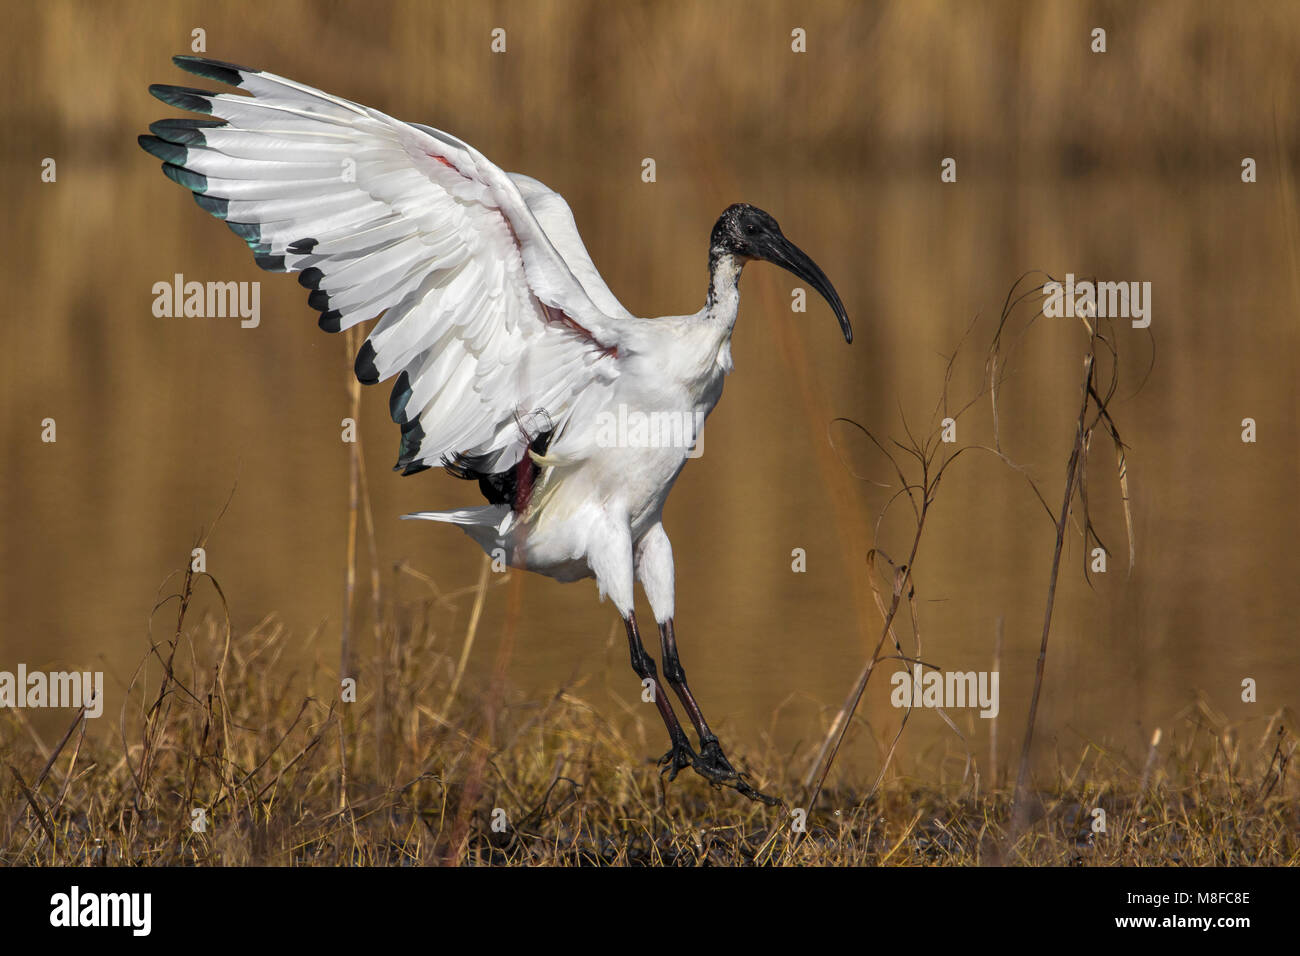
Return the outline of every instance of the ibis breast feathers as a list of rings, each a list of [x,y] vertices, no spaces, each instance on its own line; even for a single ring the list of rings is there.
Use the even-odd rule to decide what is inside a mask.
[[[336,332],[381,315],[355,359],[358,378],[368,384],[395,378],[389,409],[403,431],[398,466],[408,472],[462,460],[481,471],[501,471],[521,459],[530,441],[525,424],[540,413],[553,424],[562,421],[583,390],[618,378],[620,343],[633,320],[601,280],[562,197],[531,178],[505,173],[467,143],[433,128],[402,122],[375,110],[269,73],[183,55],[176,65],[196,75],[237,87],[252,95],[153,85],[150,92],[165,103],[205,115],[200,119],[169,119],[154,123],[140,145],[159,158],[168,177],[192,191],[199,206],[220,218],[248,244],[261,268],[297,273],[324,330]]]

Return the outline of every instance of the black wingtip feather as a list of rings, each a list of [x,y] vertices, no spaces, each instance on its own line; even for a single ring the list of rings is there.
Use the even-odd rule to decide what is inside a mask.
[[[401,425],[402,434],[399,449],[399,458],[393,470],[405,469],[417,464],[416,459],[425,436],[425,433],[418,418]]]
[[[156,136],[168,142],[189,146],[204,146],[208,143],[201,130],[229,125],[223,120],[206,120],[177,118],[160,120],[150,124],[149,129]]]
[[[310,254],[318,243],[318,240],[314,238],[304,238],[290,243],[288,247],[288,251],[295,254]]]
[[[162,167],[164,174],[170,179],[195,193],[196,197],[205,193],[208,185],[207,177],[202,174],[166,161]],[[142,141],[147,137],[141,137]]]
[[[321,330],[331,333],[336,333],[341,331],[342,312],[338,310],[330,310],[322,313],[318,321],[318,325]]]
[[[409,373],[405,369],[398,375],[390,397],[390,416],[395,423],[402,424],[406,423],[406,407],[412,395],[412,390]]]
[[[305,288],[314,291],[318,290],[320,282],[324,279],[324,274],[318,267],[310,267],[300,273],[298,279],[299,283]]]
[[[197,204],[208,213],[221,220],[226,220],[228,213],[229,201],[223,198],[207,196],[196,192],[194,198]]]
[[[308,306],[322,313],[330,311],[329,296],[327,292],[323,290],[316,289],[309,294],[308,301]]]
[[[260,225],[256,223],[238,222],[227,221],[228,228],[251,246],[262,246]],[[262,252],[269,252],[269,247],[254,250]]]
[[[376,351],[368,338],[363,344],[358,353],[355,364],[355,373],[359,381],[364,384],[376,384],[379,380],[379,376],[375,361]]]
[[[152,84],[149,88],[150,94],[164,103],[179,108],[201,113],[211,114],[211,105],[210,98],[219,95],[212,91],[162,84]]]
[[[188,151],[185,146],[166,140],[154,135],[139,135],[138,142],[142,149],[167,163],[182,166],[187,159]]]
[[[240,86],[243,82],[243,74],[254,74],[260,71],[236,65],[228,62],[189,55],[177,55],[172,58],[175,65],[181,69],[193,74],[234,86]]]

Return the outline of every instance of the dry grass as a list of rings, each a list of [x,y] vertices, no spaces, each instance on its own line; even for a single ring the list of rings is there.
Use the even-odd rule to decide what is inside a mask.
[[[1229,725],[1200,698],[1185,710],[1160,746],[1134,760],[1090,744],[1033,795],[1029,822],[1015,844],[1009,843],[1011,791],[982,787],[977,773],[953,785],[935,786],[895,774],[854,810],[855,794],[828,786],[802,835],[793,830],[790,808],[764,808],[684,774],[665,791],[641,741],[658,739],[653,715],[631,717],[623,730],[563,687],[547,700],[500,699],[464,680],[459,695],[450,695],[461,647],[434,629],[437,601],[389,607],[373,654],[361,663],[358,702],[344,705],[311,696],[311,688],[333,684],[333,671],[295,669],[293,639],[274,619],[230,636],[221,613],[181,613],[174,636],[159,643],[134,685],[119,731],[86,733],[85,719],[75,720],[62,742],[48,747],[17,710],[7,710],[0,725],[4,767],[0,860],[9,865],[603,865],[971,865],[1003,863],[1065,865],[1231,865],[1300,863],[1300,815],[1286,767],[1296,741],[1276,717],[1262,734]],[[764,789],[796,795],[811,753],[792,759],[769,751],[742,755]],[[1091,833],[1094,806],[1106,811],[1106,833]],[[207,813],[205,832],[190,828],[196,807]],[[505,810],[505,829],[492,829],[495,809]]]
[[[366,476],[359,452],[352,457],[342,653],[317,645],[305,651],[275,617],[236,635],[217,579],[189,568],[171,577],[153,615],[151,646],[127,686],[117,728],[77,717],[52,747],[15,708],[0,713],[1,863],[12,865],[1279,865],[1300,863],[1300,805],[1288,791],[1295,715],[1281,708],[1262,726],[1230,723],[1200,694],[1134,757],[1087,740],[1031,786],[1029,756],[1063,539],[1070,527],[1088,544],[1101,543],[1087,496],[1087,453],[1097,428],[1114,444],[1130,563],[1135,555],[1123,443],[1107,408],[1120,374],[1114,333],[1087,322],[1082,399],[1058,514],[1032,479],[1029,484],[1052,522],[1056,542],[1034,692],[1016,771],[983,768],[968,748],[959,780],[944,783],[943,767],[901,766],[897,754],[909,714],[883,739],[856,713],[869,678],[880,661],[923,661],[913,568],[941,476],[964,451],[982,448],[1028,479],[1000,445],[997,394],[1017,344],[1040,316],[1033,310],[1013,333],[1008,317],[1029,296],[1016,285],[1003,309],[978,389],[964,405],[949,405],[956,351],[947,360],[943,393],[925,430],[900,442],[857,428],[890,463],[898,480],[873,532],[877,542],[890,504],[910,501],[915,522],[906,561],[896,564],[876,545],[866,557],[881,579],[873,591],[882,623],[879,639],[843,706],[809,736],[823,746],[735,754],[765,792],[784,795],[788,803],[769,809],[686,773],[666,787],[653,762],[662,732],[652,708],[634,708],[612,720],[566,686],[545,700],[525,699],[503,680],[519,611],[519,591],[484,568],[475,587],[407,603],[382,594]],[[508,608],[494,675],[478,687],[465,671],[488,600],[504,600]],[[994,443],[945,448],[938,436],[941,419],[967,413],[988,395]],[[852,786],[831,768],[843,746],[878,754],[871,786]],[[363,535],[370,560],[369,629],[358,628],[358,556]],[[456,636],[443,629],[461,601],[470,609],[465,633]]]

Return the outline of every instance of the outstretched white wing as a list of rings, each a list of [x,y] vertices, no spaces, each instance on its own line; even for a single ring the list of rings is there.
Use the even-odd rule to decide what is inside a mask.
[[[271,271],[297,272],[324,330],[336,332],[383,313],[356,356],[356,376],[367,385],[396,376],[389,409],[403,431],[398,466],[408,473],[455,461],[482,473],[502,472],[520,459],[537,429],[560,426],[578,393],[617,376],[620,333],[632,319],[605,286],[586,252],[564,199],[533,179],[504,173],[472,147],[440,131],[399,121],[383,113],[274,75],[207,59],[179,55],[173,62],[189,72],[245,89],[252,97],[156,84],[149,91],[163,102],[213,118],[159,120],[139,143],[164,162],[163,171],[248,243],[259,265]]]

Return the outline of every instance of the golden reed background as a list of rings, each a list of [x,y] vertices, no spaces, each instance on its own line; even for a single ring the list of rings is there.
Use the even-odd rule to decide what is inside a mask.
[[[784,749],[813,746],[880,627],[863,581],[872,523],[889,492],[852,480],[827,451],[827,421],[844,414],[890,434],[926,420],[942,383],[943,361],[976,314],[986,317],[957,373],[957,392],[978,383],[989,326],[1013,280],[1027,269],[1153,282],[1154,370],[1135,395],[1153,340],[1127,329],[1119,338],[1128,371],[1113,409],[1126,439],[1139,553],[1131,578],[1120,554],[1089,590],[1077,534],[1067,545],[1037,739],[1041,759],[1088,739],[1133,756],[1199,692],[1230,719],[1263,724],[1280,707],[1300,704],[1297,640],[1297,304],[1300,7],[1295,4],[1131,3],[307,3],[41,3],[9,4],[3,44],[4,347],[0,349],[0,667],[106,669],[110,715],[142,650],[154,594],[238,481],[238,490],[209,547],[209,567],[228,594],[237,629],[278,614],[305,653],[336,659],[349,479],[338,423],[348,410],[343,339],[321,334],[294,279],[259,273],[242,243],[193,204],[134,143],[150,121],[177,113],[147,95],[149,82],[206,85],[169,64],[204,27],[208,55],[276,72],[465,138],[502,166],[538,177],[566,196],[607,283],[637,315],[694,312],[704,296],[707,232],[725,204],[743,199],[768,209],[836,282],[858,335],[846,348],[821,301],[790,315],[790,276],[760,264],[747,274],[728,390],[665,513],[677,554],[679,635],[692,683],[724,739],[741,752],[768,734]],[[996,619],[1005,617],[1001,733],[1003,766],[1020,743],[1050,561],[1053,529],[1022,480],[990,458],[973,457],[947,479],[916,569],[927,659],[953,670],[991,668]],[[616,720],[638,700],[620,628],[589,582],[567,586],[527,576],[508,680],[525,695],[543,696],[568,679]],[[427,588],[390,568],[403,559],[449,592],[477,581],[481,555],[454,529],[397,521],[399,513],[476,502],[475,488],[432,473],[402,480],[388,471],[398,444],[383,388],[365,391],[361,427],[386,598],[427,600]],[[1002,400],[1002,441],[1057,505],[1077,407],[1082,335],[1064,319],[1034,329]],[[262,280],[262,327],[243,331],[234,319],[154,319],[151,286],[179,271],[191,280]],[[962,745],[933,713],[917,713],[904,740],[900,766],[961,767]],[[1098,451],[1091,491],[1107,540],[1122,553],[1123,530],[1108,449]],[[506,591],[491,591],[471,679],[485,678],[502,632]],[[897,721],[880,680],[867,691],[875,736],[886,741]],[[989,724],[961,713],[956,720],[983,761]],[[843,767],[873,768],[875,748],[859,734]],[[458,647],[469,606],[463,599],[445,626],[448,648]],[[887,523],[880,545],[902,551],[906,525]],[[958,184],[938,182],[943,156],[958,158]],[[1109,53],[1089,52],[1091,27],[1107,28]],[[1241,157],[1259,161],[1259,183],[1240,183]],[[1241,704],[1239,682],[1258,679],[1260,703]],[[1239,441],[1244,416],[1259,420],[1259,444]],[[990,440],[983,408],[963,441]],[[508,54],[490,53],[489,31],[508,30]],[[58,159],[58,183],[39,182],[44,156]],[[808,573],[790,573],[793,547],[808,549]],[[790,53],[792,27],[807,29],[808,53]],[[40,442],[42,418],[58,420],[57,444]],[[656,158],[658,183],[641,183],[640,161]]]

